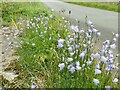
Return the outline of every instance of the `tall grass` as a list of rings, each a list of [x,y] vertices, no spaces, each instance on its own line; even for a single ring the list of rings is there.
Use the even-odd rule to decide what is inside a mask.
[[[66,19],[63,17],[59,17],[53,13],[54,11],[55,10],[50,10],[45,7],[40,3],[12,3],[14,8],[18,7],[22,9],[21,10],[19,9],[15,9],[14,12],[18,10],[20,10],[20,12],[25,9],[25,14],[21,16],[21,12],[16,14],[11,10],[8,11],[13,13],[12,16],[11,17],[9,13],[7,17],[11,18],[14,23],[15,28],[10,28],[6,30],[4,27],[3,31],[5,32],[8,30],[12,30],[14,34],[13,33],[13,37],[17,37],[17,45],[14,41],[11,43],[15,44],[16,50],[17,50],[17,54],[20,56],[18,61],[12,63],[12,70],[14,69],[19,75],[12,83],[8,82],[5,80],[3,81],[4,85],[4,87],[21,88],[36,88],[34,87],[41,88],[106,88],[104,87],[111,88],[117,88],[118,84],[117,73],[114,74],[113,71],[117,69],[117,66],[115,62],[116,58],[113,54],[112,51],[116,48],[115,44],[119,35],[117,34],[113,34],[113,38],[111,41],[107,39],[104,43],[103,41],[103,46],[99,47],[100,49],[95,50],[94,47],[98,41],[99,36],[101,35],[100,31],[96,30],[94,27],[93,23],[86,18],[86,29],[83,29],[79,26],[75,26]],[[9,20],[3,16],[4,21],[5,21]],[[11,9],[11,6],[7,7]],[[25,7],[21,7],[24,6],[25,4]]]
[[[69,3],[70,3],[79,5],[84,6],[96,8],[107,10],[108,10],[116,12],[120,12],[119,7],[118,9],[119,5],[117,2],[70,2],[66,0],[61,0]]]

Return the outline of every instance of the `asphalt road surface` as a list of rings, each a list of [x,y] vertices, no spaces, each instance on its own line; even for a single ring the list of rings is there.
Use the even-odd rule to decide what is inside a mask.
[[[45,5],[51,9],[54,9],[56,13],[59,13],[59,11],[64,10],[65,10],[65,11],[64,15],[67,16],[69,15],[68,12],[70,10],[72,11],[72,15],[71,13],[70,18],[75,20],[76,19],[80,21],[82,23],[86,22],[85,21],[85,17],[87,16],[89,20],[91,20],[95,26],[97,30],[101,31],[102,35],[101,36],[101,41],[103,41],[107,39],[111,39],[112,33],[112,32],[117,33],[118,33],[118,13],[116,12],[104,10],[93,8],[82,6],[72,4],[61,2],[63,1],[55,0],[42,0],[42,1]]]

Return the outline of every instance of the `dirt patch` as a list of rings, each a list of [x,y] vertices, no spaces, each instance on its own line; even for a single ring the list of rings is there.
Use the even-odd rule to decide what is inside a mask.
[[[12,37],[13,39],[12,34],[11,32],[7,32],[10,30],[6,27],[5,32],[4,30],[0,30],[0,78],[1,80],[0,81],[4,80],[3,79],[3,78],[9,81],[10,82],[11,82],[15,79],[14,78],[18,76],[19,75],[17,75],[12,71],[5,71],[5,70],[9,65],[11,62],[11,61],[19,59],[18,58],[17,54],[16,56],[15,53],[15,49],[12,44]],[[1,83],[0,89],[2,86],[2,82]]]

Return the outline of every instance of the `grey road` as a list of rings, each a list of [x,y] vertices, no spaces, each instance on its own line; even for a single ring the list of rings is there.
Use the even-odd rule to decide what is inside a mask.
[[[70,18],[75,20],[76,19],[80,20],[81,23],[85,22],[85,16],[88,16],[88,19],[92,21],[96,28],[97,29],[100,31],[101,31],[102,35],[102,41],[108,39],[110,39],[112,35],[112,32],[118,33],[118,13],[116,12],[103,10],[94,8],[91,8],[83,6],[76,5],[62,2],[63,1],[55,0],[42,0],[42,1],[45,5],[51,9],[54,9],[56,13],[57,13],[62,10],[65,9],[65,11],[64,15],[67,16],[68,16],[68,11],[70,10],[72,11],[72,15],[71,13]]]

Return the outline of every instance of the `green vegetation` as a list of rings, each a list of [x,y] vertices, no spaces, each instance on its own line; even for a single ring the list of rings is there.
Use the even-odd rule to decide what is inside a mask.
[[[13,3],[2,3],[2,19],[3,21],[2,26],[5,26],[10,27],[10,28],[12,32],[15,27],[17,30],[21,30],[21,29],[25,32],[23,33],[18,36],[19,38],[18,43],[20,43],[20,41],[24,41],[24,44],[15,50],[17,51],[16,53],[19,57],[20,55],[19,61],[16,61],[12,62],[8,68],[5,69],[8,70],[12,70],[16,72],[16,73],[20,75],[11,83],[3,79],[3,86],[7,88],[7,87],[14,88],[18,87],[23,88],[29,88],[34,83],[39,87],[50,87],[50,85],[46,82],[48,81],[49,83],[50,77],[52,70],[53,61],[57,60],[56,59],[56,53],[50,50],[51,48],[55,49],[56,47],[57,41],[59,37],[58,36],[58,31],[62,39],[63,38],[68,34],[66,33],[64,33],[64,27],[61,27],[60,29],[60,24],[63,24],[67,26],[63,19],[54,14],[51,10],[47,9],[42,3],[36,3],[38,2],[32,3],[28,2],[24,2],[16,3],[18,2]],[[26,26],[29,22],[39,25],[39,29],[38,27],[27,28],[29,27]],[[36,33],[35,34],[37,28],[38,32]],[[44,34],[46,35],[42,35],[42,33]],[[39,35],[40,33],[41,35],[41,36]],[[48,39],[51,38],[51,40]],[[32,45],[35,44],[35,46]],[[39,19],[38,21],[36,20]],[[46,23],[47,25],[44,24]]]
[[[33,3],[27,2],[29,3],[2,3],[2,12],[3,26],[8,26],[12,32],[14,39],[13,43],[16,48],[16,53],[19,57],[19,60],[13,61],[6,70],[11,70],[17,73],[19,76],[15,78],[13,82],[9,82],[4,78],[2,83],[5,88],[30,88],[35,86],[39,88],[105,88],[105,86],[114,88],[118,88],[118,83],[117,74],[112,72],[113,68],[117,67],[112,59],[116,59],[113,57],[112,50],[116,48],[115,42],[119,35],[114,33],[112,41],[106,40],[101,48],[97,51],[94,47],[99,39],[98,37],[102,34],[94,28],[92,22],[86,19],[86,29],[81,29],[81,27],[72,25],[68,20],[63,17],[60,17],[54,14],[51,10],[47,8],[41,3]],[[110,56],[111,61],[107,60]],[[112,62],[112,66],[108,64]]]
[[[102,9],[107,10],[118,12],[120,12],[120,9],[118,9],[119,5],[118,3],[110,2],[69,2],[69,0],[63,0],[61,1],[65,1],[65,2],[79,5],[90,7]]]
[[[16,21],[21,17],[22,18],[26,18],[27,19],[32,17],[33,16],[39,16],[37,15],[44,11],[44,8],[42,4],[38,3],[31,3],[23,2],[25,3],[21,2],[11,3],[10,1],[9,3],[3,2],[5,3],[0,3],[1,5],[2,14],[2,18],[3,22],[2,21],[3,26],[7,26],[9,23],[10,21],[11,23],[12,19]]]

